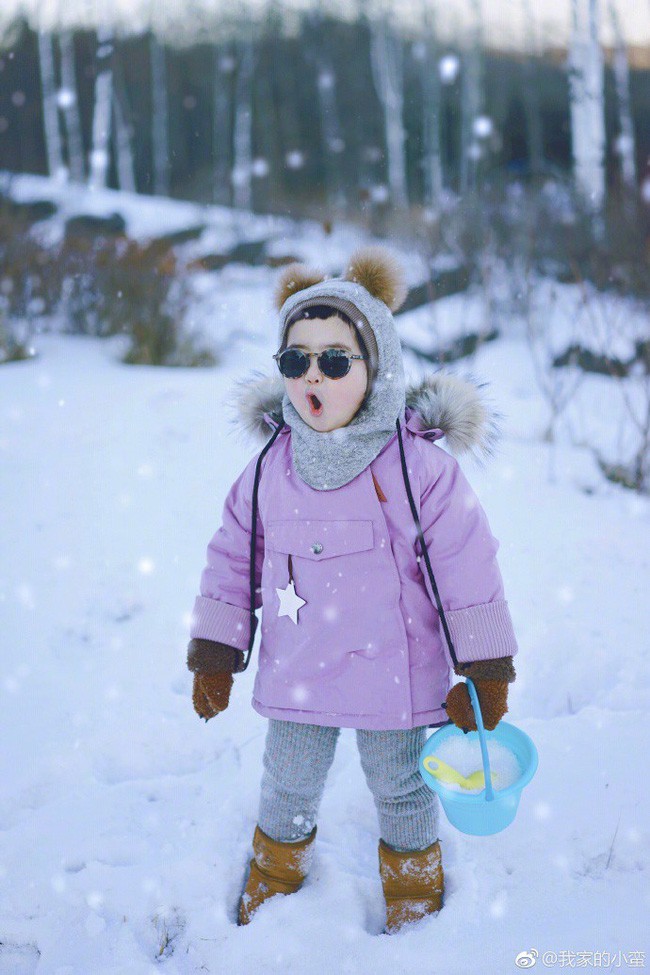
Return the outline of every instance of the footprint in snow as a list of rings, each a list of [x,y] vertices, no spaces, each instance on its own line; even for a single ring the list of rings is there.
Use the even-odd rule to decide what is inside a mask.
[[[151,919],[155,932],[156,943],[155,948],[155,958],[159,961],[171,957],[177,946],[178,940],[185,930],[187,922],[185,916],[178,908],[173,907],[159,911]]]
[[[36,943],[20,944],[4,941],[0,941],[0,975],[32,975],[36,972],[41,953]]]

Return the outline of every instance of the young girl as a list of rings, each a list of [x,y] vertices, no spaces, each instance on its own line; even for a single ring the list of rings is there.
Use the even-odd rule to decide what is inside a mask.
[[[247,667],[257,623],[254,609],[262,607],[261,639],[252,705],[268,722],[258,823],[253,838],[253,857],[239,906],[239,923],[245,925],[268,897],[296,892],[308,873],[315,839],[317,814],[341,727],[355,728],[362,767],[377,808],[380,832],[379,869],[386,902],[388,934],[442,908],[444,882],[438,831],[438,800],[419,777],[418,760],[429,727],[450,720],[466,730],[476,728],[465,682],[450,687],[451,672],[475,680],[486,727],[492,730],[507,710],[507,685],[516,678],[512,662],[516,644],[496,557],[497,546],[481,506],[453,457],[433,442],[444,436],[450,449],[489,449],[493,432],[476,388],[440,372],[406,391],[400,344],[392,316],[407,292],[393,255],[381,248],[366,248],[353,256],[343,279],[327,279],[301,265],[290,265],[281,276],[277,296],[280,320],[277,362],[280,377],[247,382],[240,406],[245,424],[269,441],[234,483],[225,502],[222,525],[211,540],[193,616],[187,666],[194,674],[193,702],[198,715],[208,720],[227,708],[234,675]]]

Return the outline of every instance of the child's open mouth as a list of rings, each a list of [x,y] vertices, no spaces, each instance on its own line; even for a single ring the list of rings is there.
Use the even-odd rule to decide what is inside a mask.
[[[323,411],[323,405],[316,394],[312,393],[307,393],[307,402],[308,402],[311,415],[316,417],[321,415]]]

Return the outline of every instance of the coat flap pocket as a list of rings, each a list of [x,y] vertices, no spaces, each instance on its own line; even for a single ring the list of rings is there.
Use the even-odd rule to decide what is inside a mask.
[[[292,520],[270,522],[265,534],[265,541],[268,548],[279,552],[318,561],[329,558],[373,549],[373,524],[371,520]]]

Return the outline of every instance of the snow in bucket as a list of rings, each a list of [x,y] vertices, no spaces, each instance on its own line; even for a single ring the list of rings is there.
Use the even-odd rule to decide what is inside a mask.
[[[491,835],[505,829],[515,818],[522,790],[534,776],[538,762],[537,750],[532,740],[520,728],[501,720],[493,731],[485,731],[477,693],[473,682],[468,678],[466,682],[476,719],[477,730],[466,734],[450,722],[430,736],[421,753],[419,763],[420,772],[426,784],[438,794],[444,811],[450,823],[462,832],[472,835]],[[427,759],[431,756],[438,756],[449,765],[463,775],[476,771],[475,751],[471,759],[471,767],[460,765],[465,759],[461,751],[450,754],[449,749],[466,749],[479,750],[484,776],[485,789],[469,790],[439,781],[427,768]],[[514,781],[497,783],[493,770],[509,778],[514,775]],[[504,762],[502,749],[510,754]],[[492,754],[498,764],[492,769]]]
[[[483,768],[479,738],[471,739],[467,736],[461,737],[454,736],[444,740],[436,750],[435,755],[466,777]],[[488,740],[487,745],[494,790],[501,790],[515,783],[521,777],[521,767],[512,751],[497,741]],[[484,786],[469,789],[453,782],[444,781],[445,787],[450,790],[467,794],[477,794],[482,791]]]

